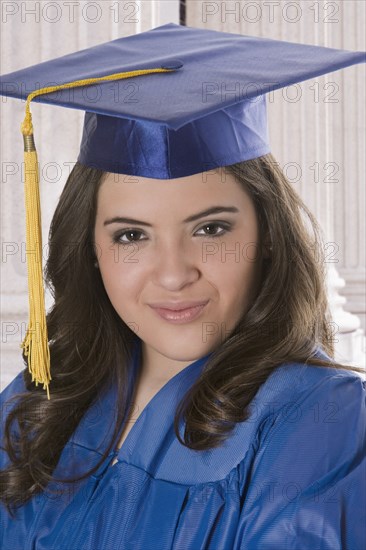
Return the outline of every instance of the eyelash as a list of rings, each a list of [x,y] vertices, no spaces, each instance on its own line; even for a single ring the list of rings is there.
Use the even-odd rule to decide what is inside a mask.
[[[208,222],[199,228],[197,231],[199,231],[208,226],[220,227],[224,229],[220,233],[213,235],[205,234],[204,237],[209,238],[216,238],[221,237],[225,234],[231,231],[232,227],[230,224],[219,222]],[[134,242],[139,242],[147,239],[142,239],[126,241],[121,241],[121,237],[129,233],[135,233],[143,235],[143,232],[139,230],[131,228],[115,234],[113,237],[113,243],[118,244],[130,244]]]

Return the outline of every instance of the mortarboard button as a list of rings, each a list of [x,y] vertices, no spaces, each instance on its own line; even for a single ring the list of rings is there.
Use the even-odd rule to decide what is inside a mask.
[[[183,65],[184,65],[182,61],[174,59],[161,65],[161,68],[165,69],[176,70],[177,70],[183,67]]]

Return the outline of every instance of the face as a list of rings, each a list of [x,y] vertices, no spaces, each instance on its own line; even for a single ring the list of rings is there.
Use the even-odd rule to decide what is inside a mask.
[[[169,364],[181,368],[212,351],[229,336],[253,298],[260,276],[259,233],[255,209],[251,199],[232,175],[222,169],[177,179],[163,180],[109,174],[100,186],[97,202],[97,212],[94,235],[100,272],[109,299],[122,320],[141,338],[144,360],[157,364]],[[190,316],[188,311],[180,315],[186,318],[176,320],[177,312],[161,316],[152,306],[162,302],[208,302],[205,306],[191,310],[196,316]],[[178,309],[180,304],[162,304]],[[215,212],[205,212],[215,208]]]

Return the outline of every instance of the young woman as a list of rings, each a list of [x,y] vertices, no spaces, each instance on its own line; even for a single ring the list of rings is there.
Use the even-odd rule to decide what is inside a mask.
[[[160,178],[103,170],[78,161],[69,177],[52,220],[45,277],[56,301],[46,317],[52,369],[51,400],[33,381],[26,367],[1,394],[4,413],[1,461],[2,548],[67,549],[208,549],[356,549],[364,547],[363,517],[364,509],[365,384],[358,374],[362,369],[339,364],[333,358],[334,350],[326,292],[322,236],[316,220],[284,176],[271,154],[267,153],[211,170],[202,170],[180,177]]]

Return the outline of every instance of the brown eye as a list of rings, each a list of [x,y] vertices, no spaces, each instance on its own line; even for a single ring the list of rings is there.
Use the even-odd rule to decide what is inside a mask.
[[[198,230],[200,231],[204,230],[205,231],[204,236],[211,237],[218,237],[223,235],[231,230],[231,226],[226,224],[215,222],[210,222],[212,223],[207,223]],[[217,232],[217,227],[223,229],[219,232]],[[208,232],[206,231],[208,228]]]
[[[125,244],[136,242],[137,242],[145,239],[134,238],[134,234],[135,236],[144,235],[141,231],[130,229],[126,230],[122,231],[124,232],[120,232],[113,236],[113,241],[114,243]],[[122,239],[125,235],[127,239]]]

